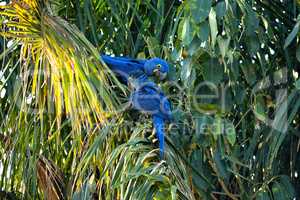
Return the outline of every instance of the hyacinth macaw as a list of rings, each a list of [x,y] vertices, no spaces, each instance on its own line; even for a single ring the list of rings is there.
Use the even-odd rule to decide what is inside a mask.
[[[159,58],[153,58],[148,60],[144,59],[133,59],[125,57],[113,57],[105,55],[102,55],[102,60],[109,66],[112,71],[118,75],[123,83],[127,84],[128,78],[131,74],[137,71],[142,71],[148,76],[157,76],[160,80],[164,80],[166,78],[167,74],[169,71],[169,67],[168,63],[164,60]]]
[[[171,108],[170,103],[161,90],[154,82],[148,79],[149,76],[157,76],[161,80],[165,79],[169,71],[169,67],[167,62],[161,59],[157,58],[153,58],[148,60],[138,59],[134,59],[123,57],[112,57],[105,55],[101,55],[102,59],[111,70],[117,75],[124,84],[128,84],[133,90],[130,97],[130,101],[133,107],[141,112],[151,114],[156,136],[159,142],[160,156],[163,159],[164,149],[164,123],[172,120],[171,112]]]

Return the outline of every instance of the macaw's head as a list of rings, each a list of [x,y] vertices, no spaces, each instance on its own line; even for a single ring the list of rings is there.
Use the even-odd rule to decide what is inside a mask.
[[[148,77],[149,76],[153,76],[153,75],[157,77],[161,80],[164,80],[166,78],[169,71],[169,67],[168,63],[164,60],[159,58],[154,58],[147,60],[145,64],[144,65],[144,70]]]

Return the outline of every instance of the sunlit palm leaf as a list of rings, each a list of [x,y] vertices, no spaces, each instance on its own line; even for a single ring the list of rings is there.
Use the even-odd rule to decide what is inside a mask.
[[[90,127],[97,123],[104,123],[108,117],[114,114],[118,101],[111,85],[116,85],[121,87],[118,82],[103,63],[99,62],[99,56],[97,51],[78,30],[75,26],[70,25],[60,18],[51,16],[49,5],[44,5],[46,2],[38,1],[15,1],[12,3],[3,7],[4,9],[0,14],[6,18],[4,29],[0,32],[4,36],[16,39],[21,46],[20,59],[21,63],[20,68],[23,85],[23,96],[30,92],[35,98],[35,105],[38,109],[40,113],[47,112],[51,112],[51,108],[44,106],[54,101],[55,115],[59,125],[64,114],[71,119],[74,128],[78,129],[83,125]],[[23,100],[22,104],[23,112],[27,106]]]

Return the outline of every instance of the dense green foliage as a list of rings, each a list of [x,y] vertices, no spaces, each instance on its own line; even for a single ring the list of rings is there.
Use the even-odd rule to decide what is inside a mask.
[[[0,114],[0,189],[0,197],[11,199],[186,199],[300,199],[299,113],[300,101],[300,81],[298,77],[300,57],[300,24],[299,5],[293,0],[187,0],[182,2],[177,0],[59,0],[55,1],[23,0],[0,8],[1,21]],[[142,58],[159,57],[166,59],[173,66],[168,82],[160,84],[172,103],[175,121],[166,131],[167,144],[165,160],[160,160],[157,144],[151,136],[152,129],[150,117],[123,108],[128,96],[128,90],[120,84],[99,59],[99,53],[130,56]]]

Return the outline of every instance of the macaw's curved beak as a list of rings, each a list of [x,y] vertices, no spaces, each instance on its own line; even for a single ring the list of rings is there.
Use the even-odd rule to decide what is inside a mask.
[[[153,70],[154,75],[160,79],[158,80],[162,80],[166,79],[167,75],[166,71],[165,73],[163,73],[158,69],[154,69],[156,70]]]
[[[165,73],[160,72],[159,76],[160,80],[165,80],[167,76],[167,75],[166,71]]]

